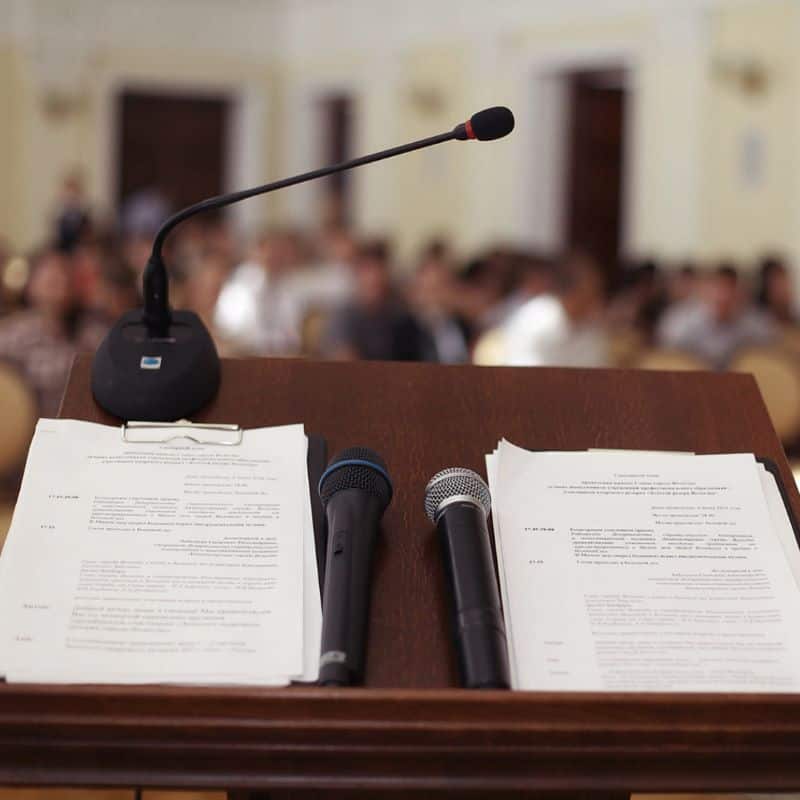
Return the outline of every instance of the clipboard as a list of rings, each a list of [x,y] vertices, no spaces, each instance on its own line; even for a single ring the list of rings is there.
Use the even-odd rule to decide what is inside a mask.
[[[196,423],[183,419],[175,422],[128,421],[121,425],[121,435],[124,442],[133,444],[144,443],[163,443],[183,438],[199,444],[211,444],[223,447],[235,447],[241,444],[245,430],[237,424],[221,423]],[[322,596],[327,545],[327,529],[325,513],[316,488],[327,464],[327,441],[319,434],[306,433],[308,441],[307,464],[310,492],[310,498],[320,590]]]

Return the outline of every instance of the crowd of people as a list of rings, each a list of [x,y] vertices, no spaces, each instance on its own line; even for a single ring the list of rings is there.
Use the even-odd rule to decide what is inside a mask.
[[[224,218],[200,218],[179,227],[168,241],[166,256],[172,277],[171,305],[196,311],[212,333],[222,355],[306,356],[341,359],[420,360],[448,363],[469,363],[483,339],[492,334],[502,342],[494,360],[513,365],[612,366],[611,340],[618,331],[635,331],[645,343],[692,353],[713,368],[724,368],[738,350],[749,345],[769,343],[797,321],[790,271],[778,257],[765,258],[756,270],[739,271],[730,263],[701,268],[691,264],[660,266],[650,260],[623,268],[615,285],[606,285],[608,272],[582,253],[546,254],[497,245],[462,261],[442,239],[427,243],[409,269],[399,268],[388,240],[360,238],[342,226],[330,226],[314,235],[287,228],[265,230],[252,245],[243,249]],[[55,415],[74,353],[95,349],[115,319],[140,303],[141,274],[148,257],[155,224],[164,212],[145,197],[129,205],[112,231],[96,226],[78,185],[66,183],[53,225],[51,242],[23,260],[0,248],[3,275],[0,311],[0,358],[21,370],[38,397],[41,415]],[[24,281],[8,279],[11,264],[18,279],[21,262],[25,265]]]

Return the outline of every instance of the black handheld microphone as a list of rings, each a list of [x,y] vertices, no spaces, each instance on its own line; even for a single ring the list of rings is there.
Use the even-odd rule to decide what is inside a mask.
[[[467,688],[510,688],[510,676],[506,635],[487,526],[487,518],[491,508],[489,489],[479,475],[467,468],[448,468],[431,477],[425,491],[425,509],[428,516],[437,526],[449,590],[452,630],[456,645],[462,685]]]
[[[360,683],[363,678],[365,654],[365,637],[369,606],[371,565],[380,520],[392,497],[393,489],[386,466],[378,454],[367,448],[356,447],[345,449],[332,460],[320,479],[319,492],[325,510],[328,529],[327,553],[322,605],[322,624],[319,684],[325,686],[343,686]]]
[[[213,399],[220,382],[219,358],[210,335],[197,315],[188,311],[171,311],[168,298],[169,281],[161,251],[167,236],[179,223],[200,213],[221,208],[246,199],[451,140],[495,140],[513,131],[514,118],[510,109],[495,106],[479,112],[447,132],[386,150],[263,185],[207,199],[179,211],[164,222],[156,235],[143,277],[144,308],[128,312],[116,323],[98,348],[92,369],[92,392],[98,404],[113,415],[128,420],[165,421],[189,417]]]

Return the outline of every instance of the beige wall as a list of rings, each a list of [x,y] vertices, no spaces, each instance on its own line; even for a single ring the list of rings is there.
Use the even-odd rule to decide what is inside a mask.
[[[91,73],[72,109],[62,114],[48,112],[46,102],[47,90],[36,83],[36,76],[27,58],[7,48],[0,58],[4,67],[0,81],[0,97],[9,99],[11,125],[4,127],[0,144],[0,172],[4,186],[10,187],[0,200],[0,229],[19,247],[29,247],[41,241],[45,235],[59,182],[66,173],[77,166],[84,172],[91,198],[101,214],[110,214],[114,203],[116,130],[113,110],[115,99],[123,89],[134,87],[165,91],[201,91],[229,94],[234,101],[248,102],[247,98],[254,97],[265,119],[269,115],[274,83],[267,66],[189,52],[133,50],[98,51],[93,55]],[[249,180],[258,181],[267,165],[275,160],[276,139],[264,134],[249,156],[252,168]],[[254,201],[262,216],[268,209],[266,202]]]
[[[23,35],[0,31],[0,180],[0,232],[22,248],[41,240],[60,176],[75,164],[85,167],[93,200],[106,210],[113,200],[113,96],[122,86],[137,85],[237,90],[251,120],[261,120],[243,141],[235,182],[252,183],[319,164],[320,148],[314,134],[314,102],[328,90],[350,90],[357,102],[356,148],[364,152],[449,128],[472,109],[505,102],[517,111],[518,129],[508,140],[487,145],[446,145],[362,170],[354,175],[357,223],[368,232],[393,232],[403,255],[411,254],[428,236],[444,232],[465,250],[498,238],[524,241],[552,223],[543,217],[548,194],[536,196],[536,178],[549,154],[539,154],[537,94],[532,90],[535,72],[622,54],[632,70],[633,114],[630,121],[629,222],[625,237],[631,251],[677,258],[687,255],[748,259],[770,246],[800,257],[800,67],[800,5],[794,0],[674,0],[667,2],[480,3],[467,0],[453,5],[407,0],[401,16],[389,1],[343,0],[335,8],[315,2],[227,4],[227,13],[244,15],[226,40],[212,37],[221,4],[206,0],[193,7],[201,39],[176,29],[173,36],[135,37],[120,26],[79,46],[84,65],[80,103],[65,117],[46,113],[41,72]],[[264,217],[313,223],[318,211],[315,189],[295,190],[251,206],[247,218],[253,223]],[[751,97],[720,71],[720,65],[752,58],[766,70],[768,81],[765,93]],[[763,151],[763,171],[751,182],[743,175],[743,150],[748,140]],[[257,36],[266,7],[286,18],[274,35]],[[137,25],[178,26],[176,13],[161,21],[148,1]],[[102,0],[79,0],[86,19],[88,12]],[[238,47],[240,34],[252,29],[246,48]],[[113,0],[116,11],[134,12]]]
[[[748,4],[714,14],[712,32],[715,63],[712,67],[712,87],[705,115],[707,123],[703,189],[705,198],[703,250],[710,255],[750,258],[769,248],[777,247],[790,251],[796,260],[800,257],[800,237],[797,226],[800,197],[800,132],[798,111],[800,103],[800,7],[795,1],[773,4]],[[765,70],[766,86],[762,92],[749,93],[725,74],[724,64],[744,58],[752,58]],[[745,151],[748,146],[762,150],[763,161],[756,175],[748,178]]]
[[[31,241],[27,234],[30,187],[29,175],[26,171],[30,142],[26,139],[29,119],[26,87],[23,82],[22,70],[18,51],[9,45],[0,44],[0,130],[0,238],[8,240],[13,247],[23,247]]]

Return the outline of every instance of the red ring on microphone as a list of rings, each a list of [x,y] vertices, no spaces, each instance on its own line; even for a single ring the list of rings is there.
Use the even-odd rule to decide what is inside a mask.
[[[465,123],[465,128],[468,139],[475,139],[476,137],[472,125],[471,120],[467,120]]]

